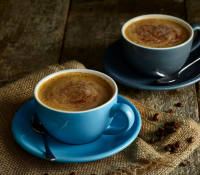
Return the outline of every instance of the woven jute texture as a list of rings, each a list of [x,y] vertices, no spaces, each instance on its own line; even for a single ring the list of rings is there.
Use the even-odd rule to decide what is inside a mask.
[[[166,113],[162,113],[148,108],[130,98],[128,94],[124,97],[133,103],[139,111],[142,119],[142,127],[140,133],[143,137],[143,139],[137,138],[132,144],[122,151],[112,156],[97,161],[84,163],[67,163],[51,162],[39,158],[27,152],[19,146],[12,135],[11,128],[12,121],[14,116],[21,106],[33,97],[33,90],[38,81],[47,75],[54,72],[66,69],[74,69],[85,68],[83,65],[75,61],[71,61],[61,65],[56,65],[47,67],[11,84],[7,85],[0,89],[0,118],[1,116],[0,125],[0,174],[14,174],[24,175],[33,174],[41,174],[48,173],[49,175],[64,174],[68,175],[72,172],[76,172],[79,175],[85,175],[96,174],[101,175],[105,174],[114,175],[123,175],[146,174],[150,175],[155,174],[163,175],[169,173],[185,159],[186,159],[192,151],[200,145],[200,125],[191,119],[180,116],[174,116]],[[153,144],[149,143],[151,137],[155,136],[154,132],[159,128],[162,128],[166,121],[174,121],[180,124],[182,126],[176,132],[165,137],[164,141],[158,141]],[[178,140],[181,141],[183,145],[176,154],[171,154],[163,149],[165,145],[174,143]],[[160,121],[153,121],[152,119],[155,113],[160,113]],[[193,143],[188,143],[188,138],[192,136],[197,140]]]

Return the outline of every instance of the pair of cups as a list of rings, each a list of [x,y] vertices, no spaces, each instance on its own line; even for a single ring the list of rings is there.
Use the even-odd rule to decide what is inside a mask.
[[[134,114],[131,108],[125,104],[118,104],[117,99],[118,89],[116,84],[112,78],[102,73],[91,70],[78,70],[67,70],[51,74],[41,80],[36,86],[34,91],[34,95],[36,110],[39,118],[46,129],[51,135],[60,141],[71,144],[82,144],[90,142],[96,139],[103,134],[119,134],[128,131],[132,126],[134,122]],[[125,55],[128,61],[133,68],[142,74],[153,77],[164,76],[172,74],[180,69],[181,67],[186,61],[191,51],[195,50],[200,43],[200,38],[198,34],[193,43],[194,30],[200,30],[200,26],[196,24],[190,25],[184,21],[178,18],[166,15],[144,15],[131,19],[124,24],[122,28],[122,43]],[[53,109],[43,104],[39,99],[37,93],[39,88],[42,83],[57,75],[69,72],[80,72],[94,74],[104,79],[109,82],[113,89],[114,94],[110,100],[104,104],[96,108],[84,111],[76,112],[70,112]],[[172,20],[183,25],[189,31],[190,35],[189,39],[185,42],[177,46],[166,48],[151,48],[138,45],[126,38],[124,32],[127,26],[132,22],[147,18],[160,18]],[[118,112],[123,113],[127,121],[127,125],[121,128],[111,127],[110,124],[115,116],[116,117]]]
[[[154,14],[150,15],[145,15],[141,16],[131,19],[124,24],[121,31],[122,35],[122,45],[125,57],[131,67],[139,73],[147,77],[156,78],[164,77],[172,74],[178,71],[184,65],[188,58],[191,52],[195,50],[200,44],[200,36],[198,33],[194,41],[193,40],[194,35],[194,31],[200,32],[200,25],[196,24],[192,24],[190,25],[186,22],[179,18],[167,15],[161,15]],[[135,43],[128,39],[125,35],[125,29],[132,23],[139,20],[147,19],[149,18],[155,18],[159,19],[170,20],[182,25],[189,32],[189,36],[188,40],[181,44],[172,47],[162,48],[154,48],[142,46]]]

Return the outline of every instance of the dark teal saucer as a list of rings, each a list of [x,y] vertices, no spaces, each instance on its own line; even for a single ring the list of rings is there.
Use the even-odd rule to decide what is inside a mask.
[[[130,102],[122,96],[118,95],[118,103],[124,103],[130,106],[134,113],[135,117],[135,121],[131,129],[124,133],[116,135],[102,135],[94,141],[86,144],[78,145],[72,145],[63,143],[58,141],[52,137],[48,133],[47,138],[50,149],[55,156],[57,162],[68,162],[72,163],[85,162],[93,161],[105,158],[115,154],[121,151],[130,145],[136,138],[141,128],[141,118],[139,113],[135,106]],[[24,104],[18,111],[14,117],[12,124],[12,132],[15,139],[20,146],[27,151],[32,154],[39,157],[44,159],[46,158],[45,153],[45,149],[43,139],[41,134],[34,131],[31,127],[31,116],[36,113],[34,100],[32,99]],[[127,122],[125,118],[122,113],[118,113],[112,122],[110,126],[116,126],[123,127]]]
[[[117,41],[111,44],[105,51],[103,55],[102,62],[104,68],[107,74],[112,77],[112,78],[118,82],[131,87],[139,89],[158,91],[167,90],[171,90],[185,87],[200,81],[200,62],[198,62],[183,72],[178,80],[174,82],[169,84],[165,84],[161,85],[156,83],[156,79],[143,76],[138,73],[131,68],[127,62],[124,56],[122,48],[121,42],[122,41],[118,40]],[[188,64],[196,59],[200,56],[200,47],[195,50],[195,51],[191,53],[187,61],[184,66]]]

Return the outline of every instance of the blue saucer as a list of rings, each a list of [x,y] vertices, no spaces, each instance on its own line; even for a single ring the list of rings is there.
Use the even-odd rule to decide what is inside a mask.
[[[156,91],[177,89],[180,88],[188,86],[197,82],[200,81],[200,62],[198,62],[183,72],[178,80],[174,82],[169,84],[161,85],[156,83],[156,79],[143,76],[133,70],[126,61],[126,60],[123,53],[121,42],[122,41],[118,40],[117,41],[111,44],[105,51],[103,55],[102,62],[104,68],[107,74],[111,76],[112,78],[118,82],[130,87],[147,90],[152,90]],[[191,53],[189,57],[187,62],[184,64],[186,65],[195,60],[200,56],[200,47],[198,47],[195,51]]]
[[[56,157],[56,162],[68,162],[73,163],[95,161],[113,155],[121,151],[131,144],[135,139],[139,133],[141,126],[141,119],[140,115],[138,111],[133,104],[121,96],[118,95],[118,103],[123,103],[127,104],[132,108],[135,115],[135,120],[134,124],[130,130],[122,134],[116,135],[102,135],[94,141],[90,143],[79,145],[71,145],[60,142],[55,139],[49,135],[47,135],[47,139],[51,150]],[[41,134],[35,132],[31,127],[31,116],[36,113],[35,108],[35,104],[33,98],[31,100],[24,104],[18,111],[14,117],[12,124],[12,132],[15,139],[21,147],[32,154],[41,158],[45,159],[45,149],[43,139]],[[114,126],[124,126],[126,123],[125,117],[121,116],[124,114],[119,114],[113,121],[111,125]]]

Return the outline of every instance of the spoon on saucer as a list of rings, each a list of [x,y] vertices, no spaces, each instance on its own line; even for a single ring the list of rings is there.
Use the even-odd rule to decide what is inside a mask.
[[[200,58],[197,59],[183,68],[177,73],[177,72],[171,75],[163,77],[164,78],[157,79],[157,81],[155,81],[159,84],[162,84],[171,83],[175,81],[179,78],[181,73],[189,67],[193,65],[195,63],[200,60]]]
[[[37,114],[34,114],[31,118],[31,124],[33,129],[37,132],[42,134],[45,146],[46,152],[46,159],[50,161],[52,161],[56,160],[56,158],[51,151],[48,145],[47,139],[46,136],[46,131],[41,122],[40,122],[38,117]]]

